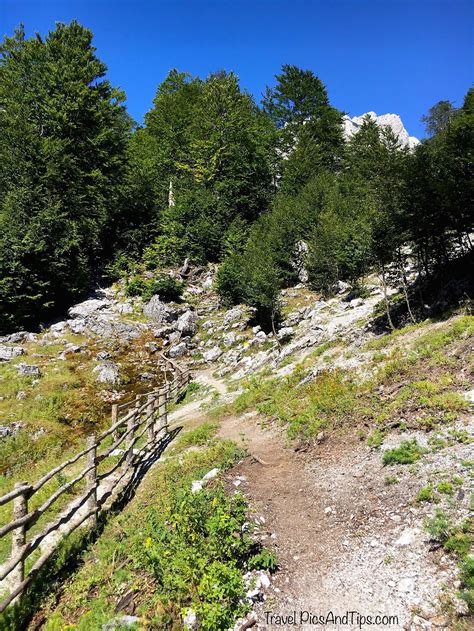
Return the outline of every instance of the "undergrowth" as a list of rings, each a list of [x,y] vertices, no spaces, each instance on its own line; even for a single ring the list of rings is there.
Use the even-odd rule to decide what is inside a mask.
[[[215,441],[206,450],[184,454],[179,460],[167,460],[145,482],[140,494],[128,509],[107,526],[102,536],[85,557],[83,567],[66,586],[58,607],[47,613],[46,631],[60,631],[72,622],[78,630],[100,629],[102,625],[117,616],[117,603],[127,594],[140,621],[151,628],[180,629],[182,616],[186,608],[192,608],[198,616],[201,629],[225,629],[233,626],[234,619],[248,610],[244,597],[243,572],[253,568],[275,568],[274,556],[260,549],[252,542],[248,525],[247,504],[241,494],[227,495],[221,482],[214,480],[202,491],[194,494],[190,491],[192,480],[200,478],[215,466],[225,470],[243,454],[231,441]]]

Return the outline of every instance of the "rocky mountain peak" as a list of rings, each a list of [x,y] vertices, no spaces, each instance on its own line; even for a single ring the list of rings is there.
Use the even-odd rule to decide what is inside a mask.
[[[371,111],[360,116],[356,116],[352,118],[347,114],[343,116],[343,131],[345,139],[347,140],[358,132],[364,121],[364,117],[368,116],[373,120],[381,127],[390,127],[394,133],[398,136],[404,146],[408,146],[411,150],[420,142],[415,136],[410,136],[404,126],[400,117],[396,114],[386,113],[388,114],[378,115],[375,112]]]

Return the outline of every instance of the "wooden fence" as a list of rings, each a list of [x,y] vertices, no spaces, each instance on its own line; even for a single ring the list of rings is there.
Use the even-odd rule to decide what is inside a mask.
[[[86,448],[50,471],[34,483],[18,482],[12,491],[0,497],[0,506],[12,503],[12,520],[0,527],[0,539],[11,533],[11,551],[9,559],[0,568],[0,593],[9,593],[0,603],[0,613],[19,597],[48,560],[61,539],[81,525],[95,526],[100,509],[105,509],[104,503],[125,487],[144,458],[150,454],[168,432],[168,403],[177,401],[189,383],[189,370],[183,369],[167,358],[162,356],[174,376],[163,387],[135,397],[132,401],[119,405],[112,405],[111,426],[101,434],[88,436]],[[60,497],[67,493],[74,493],[76,486],[82,486],[80,494],[63,509],[56,518],[48,522],[40,532],[29,533],[35,524],[47,514]],[[65,480],[65,470],[73,477],[58,487],[37,508],[29,509],[33,496],[51,480]],[[27,560],[39,548],[40,555],[28,570],[24,567]],[[83,469],[78,470],[81,459]]]

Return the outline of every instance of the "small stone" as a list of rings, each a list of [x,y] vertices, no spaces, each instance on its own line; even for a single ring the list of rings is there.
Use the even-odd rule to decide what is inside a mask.
[[[332,509],[329,505],[329,507],[326,507],[324,511],[325,515],[330,515],[332,513]]]
[[[402,533],[400,537],[396,540],[395,545],[402,547],[408,546],[412,544],[415,540],[417,535],[420,531],[416,528],[406,528]]]
[[[406,593],[412,592],[414,589],[414,581],[412,578],[406,577],[407,578],[402,578],[398,583],[398,584],[397,588],[399,592]]]
[[[30,365],[25,363],[21,363],[16,366],[16,368],[20,376],[35,377],[40,377],[41,373],[39,367],[35,365]]]

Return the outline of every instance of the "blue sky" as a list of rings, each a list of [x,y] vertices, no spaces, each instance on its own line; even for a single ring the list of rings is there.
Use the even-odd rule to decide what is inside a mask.
[[[326,83],[332,104],[355,116],[373,109],[379,114],[390,112],[399,114],[411,135],[423,136],[423,126],[419,119],[437,100],[448,99],[460,104],[473,79],[473,46],[474,2],[470,0],[95,0],[0,0],[0,33],[8,34],[22,21],[28,34],[38,31],[44,35],[58,21],[67,22],[75,18],[94,31],[98,55],[108,64],[110,81],[126,91],[128,111],[139,123],[150,106],[157,87],[172,67],[203,76],[216,69],[234,70],[244,86],[259,100],[266,85],[270,84],[283,63],[290,63],[313,70]]]

